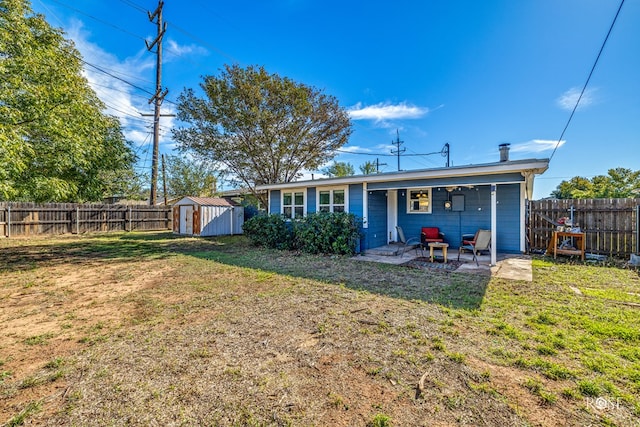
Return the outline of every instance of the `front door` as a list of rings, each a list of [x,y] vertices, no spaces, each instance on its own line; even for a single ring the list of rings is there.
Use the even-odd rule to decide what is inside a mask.
[[[193,206],[188,205],[186,206],[180,206],[180,234],[191,235],[193,234]]]

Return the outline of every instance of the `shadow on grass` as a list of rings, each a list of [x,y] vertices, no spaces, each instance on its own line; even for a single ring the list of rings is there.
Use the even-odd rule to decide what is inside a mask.
[[[490,277],[487,276],[443,271],[423,270],[408,267],[356,260],[350,257],[318,255],[313,255],[289,251],[278,251],[251,246],[244,237],[236,237],[234,242],[206,250],[196,250],[188,254],[194,257],[210,260],[229,265],[267,271],[299,278],[311,279],[344,286],[350,289],[369,292],[394,298],[440,304],[444,306],[469,310],[478,309],[482,303]]]
[[[5,242],[0,247],[0,272],[17,271],[64,263],[79,264],[92,264],[97,262],[118,263],[128,263],[132,261],[170,258],[180,254],[243,268],[256,269],[300,278],[317,280],[390,297],[439,304],[449,307],[471,310],[480,308],[490,277],[462,273],[421,270],[398,266],[359,261],[349,257],[314,255],[254,247],[242,236],[210,238],[193,238],[174,235],[170,232],[148,233],[127,233],[97,234],[19,242],[15,244]]]

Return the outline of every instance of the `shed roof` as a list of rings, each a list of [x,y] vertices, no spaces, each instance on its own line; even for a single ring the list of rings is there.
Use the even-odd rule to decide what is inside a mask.
[[[229,206],[236,207],[240,205],[230,199],[215,197],[203,197],[187,196],[178,201],[175,205],[194,204],[205,206]]]

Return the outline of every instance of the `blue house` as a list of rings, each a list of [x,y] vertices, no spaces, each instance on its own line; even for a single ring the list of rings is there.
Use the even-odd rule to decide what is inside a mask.
[[[401,226],[407,238],[420,235],[421,227],[438,227],[445,235],[445,241],[453,248],[459,247],[462,234],[474,233],[478,229],[490,229],[492,233],[492,243],[491,263],[495,265],[497,252],[506,253],[521,253],[526,251],[526,201],[532,197],[535,176],[547,170],[550,159],[530,159],[513,161],[508,159],[508,146],[502,145],[500,151],[500,161],[494,163],[372,174],[281,183],[258,186],[257,190],[267,190],[269,198],[268,207],[270,213],[281,214],[289,218],[297,218],[313,212],[350,212],[362,219],[362,230],[361,251],[382,246],[398,240],[396,226]]]

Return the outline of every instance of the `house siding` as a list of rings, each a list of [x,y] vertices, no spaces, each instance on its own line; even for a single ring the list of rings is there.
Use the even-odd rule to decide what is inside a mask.
[[[307,214],[314,213],[316,212],[316,208],[317,202],[316,204],[317,196],[317,191],[316,187],[308,187],[307,190],[306,194],[307,200]]]
[[[491,229],[491,195],[489,185],[470,188],[462,187],[453,191],[452,194],[462,194],[464,198],[464,211],[457,211],[445,210],[444,205],[445,201],[449,199],[449,194],[445,188],[433,188],[432,193],[432,213],[408,214],[406,204],[407,190],[399,190],[398,199],[398,223],[403,229],[407,238],[420,236],[421,227],[432,226],[438,227],[445,235],[445,242],[450,244],[452,248],[458,248],[462,239],[462,234],[473,234],[479,229]],[[505,184],[497,186],[497,221],[499,225],[497,229],[497,250],[501,252],[514,253],[519,252],[520,220],[520,184]]]
[[[349,186],[348,192],[349,202],[349,212],[352,213],[361,221],[363,216],[363,184],[353,184]]]
[[[280,190],[272,190],[270,191],[269,212],[271,214],[280,214],[281,212],[281,205],[280,207],[281,199],[281,194]]]
[[[520,224],[520,189],[518,184],[513,184],[499,186],[498,184],[496,194],[498,203],[496,212],[498,225],[497,230],[497,251],[507,253],[516,253],[520,252],[520,232],[522,224]]]

